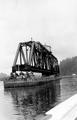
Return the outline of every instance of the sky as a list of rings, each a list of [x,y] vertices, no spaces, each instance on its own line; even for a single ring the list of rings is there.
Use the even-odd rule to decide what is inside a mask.
[[[10,73],[11,72],[11,68],[13,64],[14,59],[17,48],[19,42],[22,42],[29,41],[31,37],[36,41],[40,41],[43,44],[47,44],[51,46],[53,54],[58,58],[59,62],[64,59],[75,56],[77,56],[77,0],[0,0],[0,72]]]

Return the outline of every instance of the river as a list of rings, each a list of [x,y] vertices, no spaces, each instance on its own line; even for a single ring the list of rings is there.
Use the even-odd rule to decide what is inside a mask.
[[[65,100],[73,95],[77,93],[77,78],[73,77],[74,78],[65,78],[55,81],[50,82],[52,83],[45,84],[41,86],[22,88],[16,88],[4,89],[4,86],[2,80],[0,83],[0,115],[4,117],[5,119],[6,120],[32,120],[38,116],[42,115],[49,110],[61,102]]]

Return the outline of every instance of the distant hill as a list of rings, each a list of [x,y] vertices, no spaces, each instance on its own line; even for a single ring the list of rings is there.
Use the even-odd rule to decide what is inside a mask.
[[[60,63],[60,67],[61,75],[68,75],[77,74],[77,56],[71,58],[67,58],[67,59],[61,61]]]
[[[9,77],[8,75],[4,73],[0,73],[0,80],[4,81],[5,79]]]
[[[4,73],[0,73],[0,78],[8,77],[8,75]]]

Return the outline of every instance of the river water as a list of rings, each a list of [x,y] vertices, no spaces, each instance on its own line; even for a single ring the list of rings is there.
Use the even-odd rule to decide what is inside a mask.
[[[45,84],[41,86],[32,87],[26,88],[16,88],[4,89],[4,87],[3,82],[0,82],[0,116],[1,116],[7,120],[32,120],[38,116],[42,115],[49,110],[61,102],[65,100],[73,95],[77,93],[77,78],[73,77],[74,78],[65,78],[55,81],[50,82],[52,83]]]

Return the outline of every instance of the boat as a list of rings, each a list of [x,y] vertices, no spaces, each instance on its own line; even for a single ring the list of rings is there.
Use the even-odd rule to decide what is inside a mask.
[[[7,88],[24,87],[29,87],[39,85],[45,84],[54,80],[57,80],[61,78],[60,76],[60,72],[57,58],[53,55],[51,51],[51,47],[50,46],[42,45],[40,42],[31,41],[27,42],[19,43],[18,47],[14,61],[12,68],[12,71],[9,78],[4,81],[4,87]],[[37,74],[41,73],[41,77],[37,77],[33,74],[35,73],[39,73]]]

